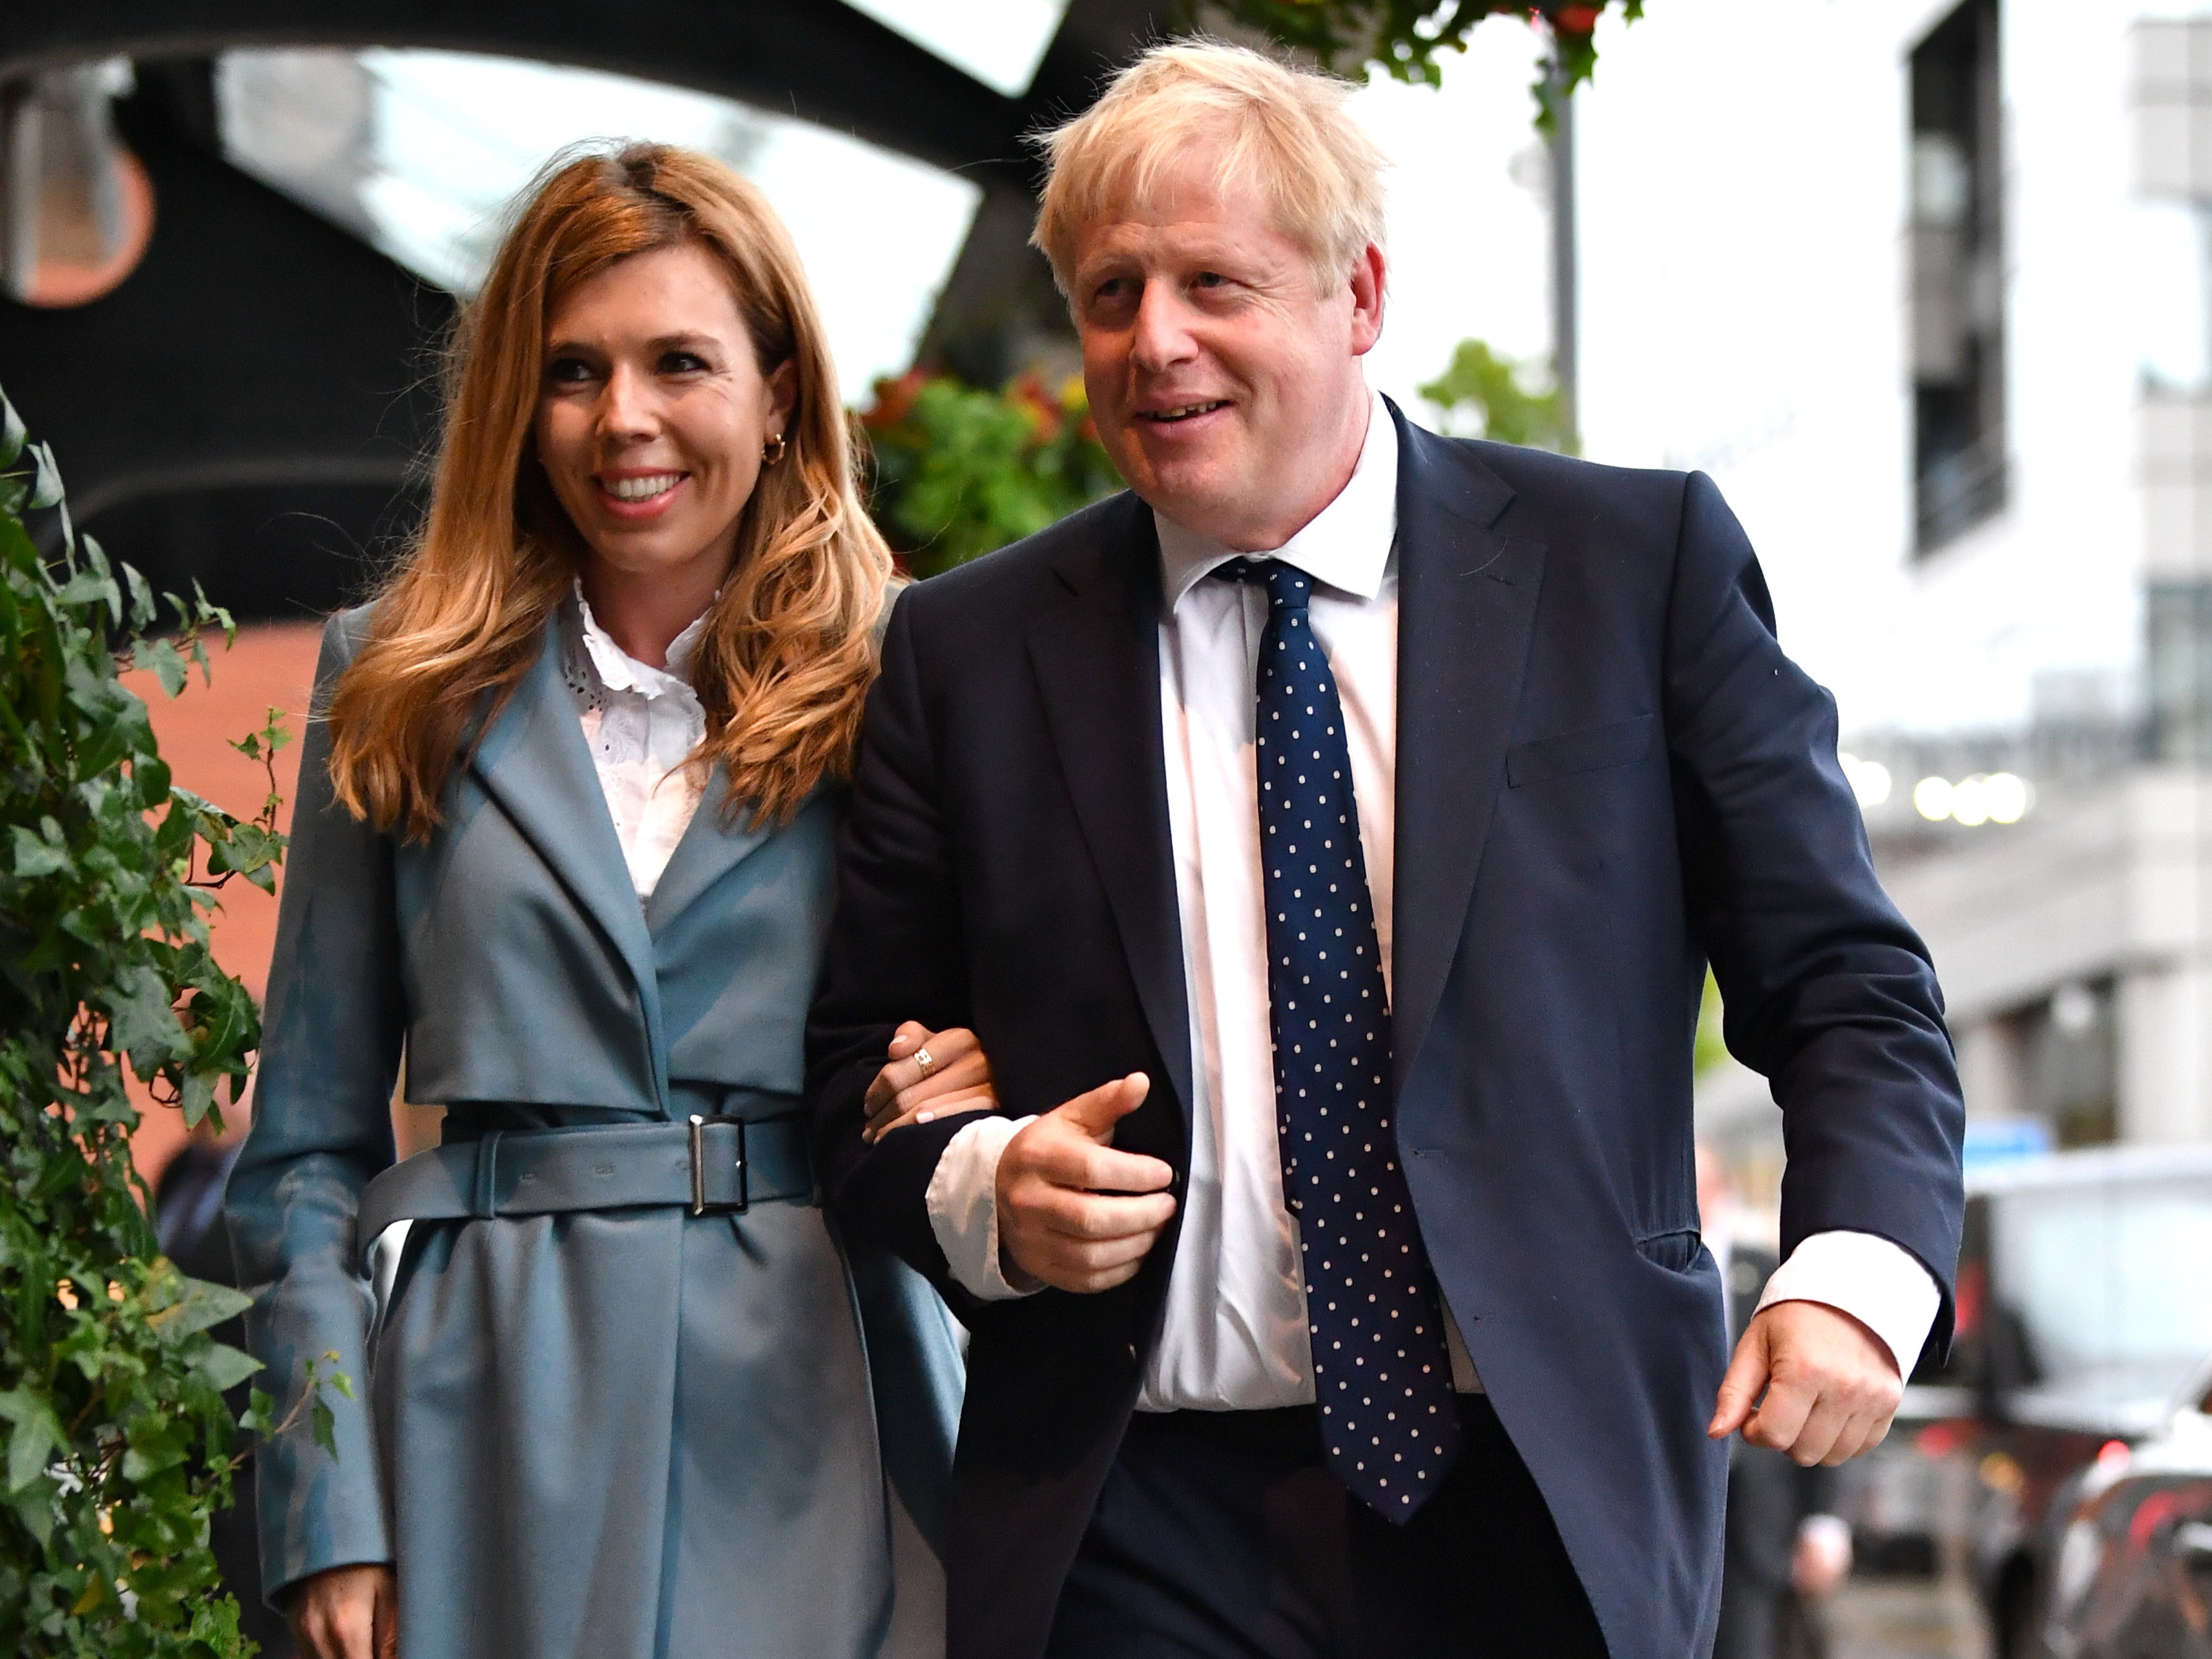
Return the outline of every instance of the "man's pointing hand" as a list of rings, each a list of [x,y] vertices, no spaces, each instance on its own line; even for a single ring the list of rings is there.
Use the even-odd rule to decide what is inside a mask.
[[[1144,1103],[1150,1080],[1139,1072],[1087,1091],[1030,1122],[1007,1144],[998,1165],[996,1189],[1001,1267],[1010,1283],[1026,1289],[1042,1285],[1087,1294],[1109,1289],[1133,1277],[1176,1209],[1170,1167],[1158,1158],[1113,1150],[1111,1143],[1117,1121]]]

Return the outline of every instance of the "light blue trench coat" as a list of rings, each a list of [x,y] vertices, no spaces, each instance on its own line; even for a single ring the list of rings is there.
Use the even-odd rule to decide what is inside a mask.
[[[264,1580],[272,1595],[308,1574],[343,1563],[397,1563],[402,1659],[696,1659],[713,1654],[832,1659],[941,1651],[940,1525],[961,1379],[951,1327],[933,1291],[888,1258],[847,1260],[817,1208],[801,1200],[697,1218],[678,1206],[415,1223],[380,1328],[355,1221],[363,1187],[395,1158],[388,1109],[404,1054],[410,1098],[448,1106],[447,1133],[796,1111],[805,1018],[828,916],[838,793],[824,787],[783,828],[725,820],[717,777],[647,903],[636,899],[562,671],[558,616],[535,665],[443,793],[444,824],[424,842],[374,832],[332,802],[322,723],[307,731],[251,1131],[226,1200],[255,1352],[280,1403],[297,1395],[305,1361],[334,1351],[361,1398],[337,1398],[335,1459],[298,1427],[257,1454]],[[331,620],[318,669],[317,711],[366,626],[362,610]]]

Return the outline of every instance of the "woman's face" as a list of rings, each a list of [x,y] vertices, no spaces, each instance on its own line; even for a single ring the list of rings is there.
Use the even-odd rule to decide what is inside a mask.
[[[720,583],[733,556],[738,520],[762,470],[763,445],[785,431],[793,397],[791,363],[763,377],[729,281],[715,257],[698,244],[680,244],[625,258],[571,289],[550,317],[535,430],[538,456],[556,494],[599,564],[611,575]]]

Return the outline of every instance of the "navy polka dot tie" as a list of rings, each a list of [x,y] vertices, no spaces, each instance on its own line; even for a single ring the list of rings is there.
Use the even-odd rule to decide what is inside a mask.
[[[1329,1465],[1348,1489],[1385,1517],[1402,1523],[1439,1486],[1462,1441],[1435,1281],[1418,1229],[1390,1120],[1391,1022],[1360,838],[1341,705],[1330,665],[1309,624],[1310,577],[1285,563],[1238,561],[1220,570],[1225,578],[1265,581],[1271,604],[1257,671],[1257,767],[1277,1115],[1286,1199],[1298,1223],[1317,1396]]]

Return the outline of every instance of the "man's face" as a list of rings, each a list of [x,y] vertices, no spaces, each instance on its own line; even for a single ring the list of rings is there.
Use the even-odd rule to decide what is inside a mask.
[[[1215,149],[1201,144],[1164,178],[1151,204],[1119,204],[1085,225],[1078,237],[1070,287],[1092,416],[1109,452],[1133,491],[1173,521],[1242,551],[1279,548],[1340,491],[1357,460],[1368,419],[1368,397],[1358,361],[1380,335],[1383,270],[1381,251],[1370,246],[1339,282],[1318,287],[1310,253],[1282,229],[1258,191],[1224,199],[1212,183],[1220,172]]]

